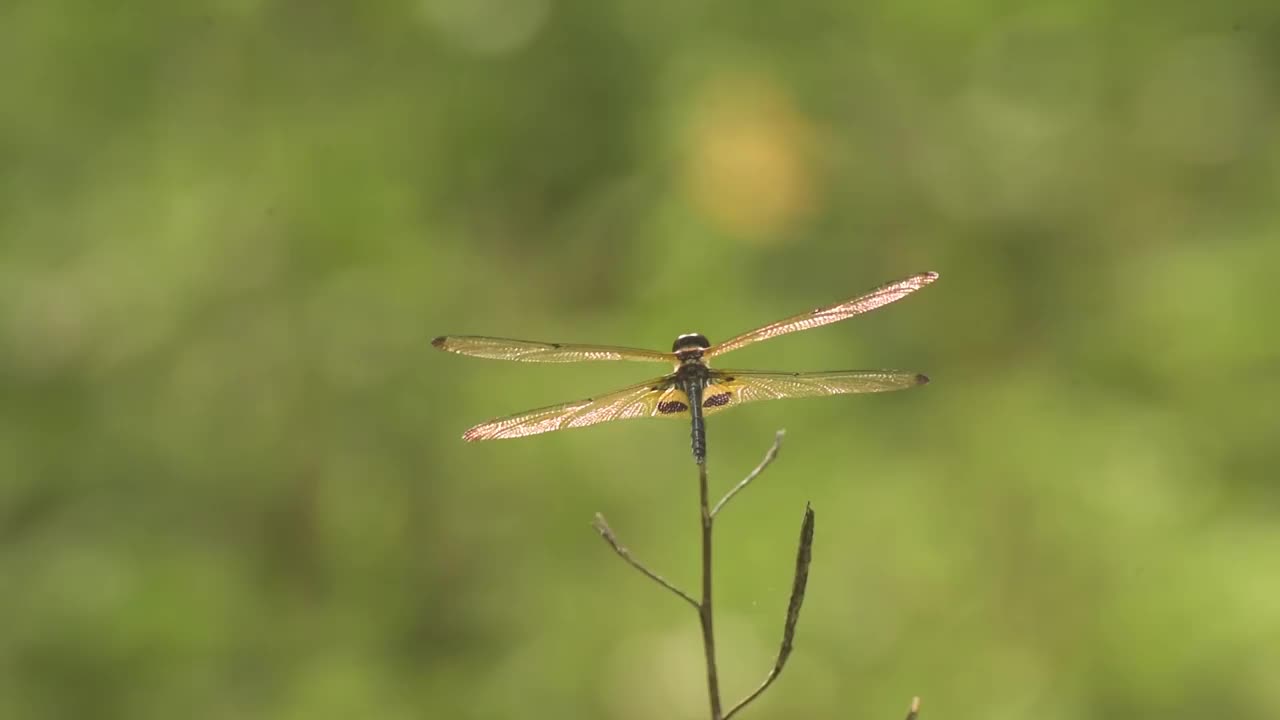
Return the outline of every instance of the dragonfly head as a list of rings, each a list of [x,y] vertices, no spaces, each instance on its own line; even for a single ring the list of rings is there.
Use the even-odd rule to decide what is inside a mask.
[[[703,350],[710,346],[709,341],[702,335],[698,333],[681,334],[673,343],[672,350],[682,362],[701,360]]]
[[[672,351],[677,353],[683,350],[696,348],[703,349],[709,348],[710,344],[706,337],[698,333],[689,333],[678,336],[674,342],[672,347]]]

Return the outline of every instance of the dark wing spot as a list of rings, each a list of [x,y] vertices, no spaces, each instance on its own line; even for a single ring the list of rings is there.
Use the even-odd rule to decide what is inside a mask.
[[[658,412],[662,414],[673,414],[683,412],[689,409],[687,404],[679,401],[668,400],[660,402],[657,406]]]
[[[447,339],[445,336],[439,336],[434,338],[431,342],[432,345],[437,348],[443,348],[444,345]]]
[[[731,401],[731,394],[726,392],[713,395],[708,395],[704,400],[703,405],[705,408],[725,406]]]
[[[915,379],[917,383],[922,385],[930,382],[929,377],[923,374],[917,374]]]

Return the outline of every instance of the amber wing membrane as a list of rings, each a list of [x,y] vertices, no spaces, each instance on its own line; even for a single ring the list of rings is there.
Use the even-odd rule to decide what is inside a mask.
[[[704,391],[704,413],[709,414],[741,404],[755,401],[805,397],[884,392],[906,389],[927,383],[929,379],[925,375],[908,371],[886,370],[863,370],[799,373],[752,371],[718,370],[713,373],[710,385]]]
[[[644,417],[688,417],[687,396],[674,386],[674,376],[670,375],[601,396],[555,405],[489,421],[471,428],[464,433],[463,438],[468,441],[515,438],[558,430],[587,426],[610,421]]]
[[[434,338],[431,345],[448,352],[484,358],[527,362],[560,363],[590,361],[644,361],[673,362],[673,354],[641,349],[594,345],[551,343],[479,336],[443,336]]]
[[[936,272],[924,272],[885,285],[858,297],[836,304],[823,307],[747,332],[711,347],[703,355],[708,358],[724,354],[753,343],[789,333],[818,327],[843,320],[875,309],[894,302],[931,283],[939,277]]]

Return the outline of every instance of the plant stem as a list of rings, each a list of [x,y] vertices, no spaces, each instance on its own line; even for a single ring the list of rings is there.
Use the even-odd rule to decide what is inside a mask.
[[[700,509],[702,574],[701,600],[696,599],[641,563],[621,544],[603,516],[597,513],[592,526],[619,556],[650,579],[694,607],[698,613],[702,631],[711,714],[711,720],[729,720],[764,693],[780,675],[792,651],[799,616],[806,590],[814,535],[814,513],[807,503],[802,524],[791,595],[784,623],[782,642],[773,667],[759,686],[725,713],[722,708],[719,687],[713,621],[712,580],[712,533],[714,517],[735,496],[761,474],[776,458],[784,433],[780,430],[759,465],[743,480],[736,485],[712,508],[710,502],[705,462],[698,462]],[[913,698],[906,720],[916,720],[919,712],[920,698]]]
[[[704,462],[698,464],[701,521],[702,569],[702,596],[698,608],[706,660],[707,677],[712,720],[722,720],[722,713],[717,671],[713,622],[712,581],[712,529],[713,519],[710,508],[706,467]]]

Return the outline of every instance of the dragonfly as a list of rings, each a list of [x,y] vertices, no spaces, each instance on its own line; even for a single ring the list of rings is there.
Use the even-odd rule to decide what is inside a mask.
[[[686,418],[691,421],[691,443],[695,463],[706,464],[705,417],[747,403],[765,400],[895,391],[923,385],[930,380],[918,372],[894,370],[849,370],[818,372],[783,372],[711,368],[710,360],[774,337],[828,325],[893,303],[937,280],[937,272],[923,272],[886,284],[851,299],[818,308],[751,330],[714,345],[701,333],[683,333],[674,340],[671,352],[602,345],[551,343],[469,335],[435,337],[431,345],[443,351],[480,358],[539,363],[566,363],[592,361],[629,361],[673,363],[673,371],[665,375],[603,395],[550,406],[484,422],[465,431],[463,439],[473,441],[515,438],[618,420],[647,417]]]

